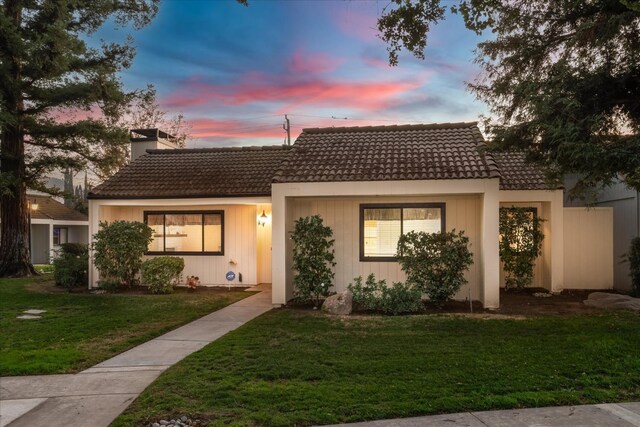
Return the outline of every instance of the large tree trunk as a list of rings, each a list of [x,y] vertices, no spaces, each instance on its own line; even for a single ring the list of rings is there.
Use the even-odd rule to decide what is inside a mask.
[[[19,129],[12,129],[5,127],[2,134],[0,170],[2,175],[10,180],[8,191],[0,196],[0,277],[7,277],[28,276],[36,274],[30,260],[30,250],[28,216],[28,210],[26,194],[26,187],[22,178],[25,172],[24,155],[24,146],[23,137]]]
[[[0,195],[0,277],[12,277],[29,276],[37,274],[31,263],[28,218],[28,209],[26,195],[25,174],[26,170],[25,161],[24,140],[25,136],[22,120],[22,115],[24,111],[24,101],[22,91],[22,62],[19,51],[10,52],[10,59],[7,64],[12,81],[2,81],[2,95],[6,111],[13,120],[6,121],[1,130],[0,149],[0,174],[6,187]],[[22,13],[22,4],[21,0],[5,1],[5,15],[12,21],[16,28],[20,28]]]

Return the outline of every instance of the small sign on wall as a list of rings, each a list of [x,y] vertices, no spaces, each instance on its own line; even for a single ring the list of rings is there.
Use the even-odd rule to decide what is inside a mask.
[[[228,271],[226,274],[226,279],[229,281],[233,281],[235,279],[236,275],[233,271]]]

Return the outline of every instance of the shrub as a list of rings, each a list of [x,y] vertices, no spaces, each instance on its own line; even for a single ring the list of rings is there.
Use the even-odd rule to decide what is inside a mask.
[[[381,310],[381,301],[383,289],[388,287],[385,280],[376,281],[374,273],[369,275],[364,283],[361,275],[353,279],[353,283],[348,284],[348,289],[353,293],[353,303],[355,304],[360,308],[366,310]]]
[[[62,245],[58,257],[53,260],[54,278],[56,285],[69,289],[82,286],[87,286],[88,282],[88,246],[82,244],[68,243]]]
[[[632,280],[632,295],[640,297],[640,237],[632,238],[629,252],[627,258],[630,268],[630,273]]]
[[[163,294],[172,292],[174,286],[179,283],[184,266],[184,260],[178,257],[164,256],[160,256],[143,262],[141,268],[143,284],[148,286],[151,293],[158,294]]]
[[[500,208],[499,228],[500,232],[499,252],[505,274],[505,285],[507,289],[514,288],[521,289],[530,285],[533,279],[535,262],[541,252],[544,235],[541,230],[541,220],[531,208]]]
[[[323,225],[323,219],[318,215],[297,219],[291,237],[294,245],[293,252],[293,268],[296,272],[293,282],[295,287],[294,296],[298,302],[312,302],[315,307],[319,306],[322,298],[325,298],[331,294],[332,281],[334,277],[331,267],[335,266],[333,245],[334,241],[331,237],[333,233],[331,228]]]
[[[417,312],[423,309],[422,296],[422,292],[416,287],[408,283],[403,283],[399,282],[390,287],[384,287],[382,290],[382,294],[380,310],[386,314],[395,315],[411,313]]]
[[[472,254],[468,248],[469,240],[461,230],[458,234],[454,231],[438,233],[410,232],[401,236],[398,242],[397,257],[402,269],[407,274],[407,284],[427,294],[431,301],[439,305],[452,297],[468,281],[464,278],[464,273],[472,263]]]
[[[99,231],[94,236],[94,262],[96,267],[100,272],[101,278],[100,285],[105,289],[110,286],[130,286],[138,284],[138,275],[142,262],[142,257],[152,239],[153,230],[145,224],[140,222],[116,221],[111,223],[101,222]]]
[[[370,274],[364,283],[361,276],[354,278],[354,282],[348,285],[348,289],[353,293],[353,302],[360,308],[365,310],[380,311],[386,314],[396,315],[420,311],[423,307],[421,299],[422,295],[421,291],[414,286],[408,284],[398,283],[394,283],[392,287],[388,287],[385,280],[376,281],[374,274]]]

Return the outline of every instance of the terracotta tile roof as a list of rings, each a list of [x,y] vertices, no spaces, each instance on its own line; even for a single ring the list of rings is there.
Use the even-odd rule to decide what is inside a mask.
[[[274,183],[301,182],[372,181],[403,180],[476,179],[500,177],[498,167],[491,156],[483,154],[481,149],[485,144],[476,122],[436,124],[304,129],[294,145],[290,155],[278,170],[274,178]]]
[[[475,122],[438,124],[304,129],[293,146],[238,147],[200,149],[150,150],[89,193],[89,198],[183,198],[251,196],[270,196],[272,183],[301,182],[324,182],[500,178],[500,188],[504,190],[526,190],[549,189],[541,170],[534,165],[526,163],[524,155],[515,152],[495,154],[484,152],[485,142]]]
[[[208,197],[269,196],[271,192],[271,180],[277,168],[290,150],[291,146],[265,146],[261,147],[233,147],[201,149],[149,150],[145,154],[116,173],[113,177],[93,189],[89,195],[91,199],[106,198],[114,199],[125,198],[187,198]]]
[[[27,200],[38,203],[38,210],[32,211],[31,215],[32,219],[50,219],[62,221],[88,221],[87,215],[68,207],[48,196],[35,195],[27,194]]]
[[[492,154],[499,168],[501,174],[500,187],[501,190],[550,190],[563,188],[561,185],[555,186],[547,182],[543,171],[536,165],[526,161],[525,153],[516,151],[508,151],[510,152],[494,153]]]

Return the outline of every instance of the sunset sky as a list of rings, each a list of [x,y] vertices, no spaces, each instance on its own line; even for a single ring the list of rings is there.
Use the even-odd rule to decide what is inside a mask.
[[[293,141],[304,127],[471,121],[486,111],[485,106],[466,91],[464,81],[472,81],[478,70],[472,63],[472,51],[480,38],[464,28],[460,16],[450,16],[431,32],[426,61],[420,61],[407,54],[401,55],[399,67],[389,67],[385,44],[376,37],[376,19],[388,1],[321,0],[317,1],[250,1],[250,7],[245,7],[231,0],[163,0],[157,16],[150,26],[134,33],[137,55],[131,68],[121,75],[127,89],[142,88],[151,83],[157,88],[161,107],[171,114],[182,113],[191,124],[193,137],[188,147],[281,144],[285,135],[282,126],[285,113],[290,115]],[[111,40],[122,36],[107,27],[95,36]]]

